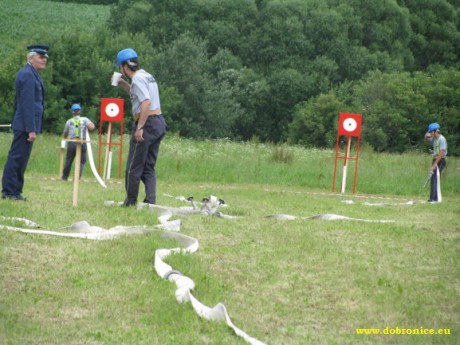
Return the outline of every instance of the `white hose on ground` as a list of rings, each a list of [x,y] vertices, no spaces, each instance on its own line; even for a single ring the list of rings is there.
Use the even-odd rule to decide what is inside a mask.
[[[90,163],[90,166],[94,176],[95,176],[97,180],[102,187],[107,188],[106,184],[105,183],[99,175],[99,174],[95,166],[94,159],[92,151],[89,131],[86,127],[86,135],[87,147],[88,159]]]
[[[190,302],[194,310],[200,317],[210,320],[217,320],[224,321],[240,337],[252,345],[264,345],[266,344],[248,334],[233,324],[224,304],[220,303],[211,308],[203,304],[193,296],[192,292],[195,287],[194,281],[173,268],[164,261],[168,256],[174,253],[195,253],[199,247],[197,239],[179,233],[181,224],[180,220],[169,220],[173,216],[187,216],[196,214],[211,215],[228,219],[242,217],[226,216],[217,209],[223,201],[216,201],[216,198],[211,196],[200,210],[193,207],[179,208],[145,204],[138,204],[137,210],[147,209],[158,212],[159,224],[154,228],[166,230],[164,236],[179,242],[184,248],[156,249],[154,255],[154,267],[157,273],[161,278],[176,283],[176,296],[177,302]],[[145,234],[156,230],[149,229],[144,226],[131,227],[117,226],[107,230],[99,227],[89,225],[85,220],[71,225],[68,229],[73,232],[60,232],[45,230],[36,230],[14,227],[0,224],[0,228],[27,233],[70,237],[97,240],[103,240],[112,239],[124,234]],[[267,217],[279,220],[306,220],[310,219],[329,220],[343,220],[390,223],[395,221],[387,220],[373,220],[353,218],[334,214],[323,214],[307,217],[299,217],[287,214],[275,214]],[[38,224],[23,218],[10,217],[11,220],[24,222],[28,226],[38,227]],[[110,206],[121,204],[106,200],[103,205]],[[95,176],[100,178],[96,171]]]

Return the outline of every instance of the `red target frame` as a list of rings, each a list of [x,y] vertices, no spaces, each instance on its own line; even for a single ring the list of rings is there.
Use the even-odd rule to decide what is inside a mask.
[[[105,121],[108,122],[123,122],[124,99],[112,98],[102,98],[100,108],[100,115],[101,123]]]
[[[345,136],[360,137],[362,117],[360,114],[340,113],[339,117],[338,134],[340,136]]]

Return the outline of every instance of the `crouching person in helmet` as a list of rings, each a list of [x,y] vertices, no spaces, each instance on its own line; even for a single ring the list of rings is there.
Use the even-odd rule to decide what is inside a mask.
[[[432,170],[431,183],[430,195],[429,202],[441,202],[440,187],[440,181],[438,187],[438,180],[437,173],[439,168],[439,177],[446,166],[447,142],[445,138],[441,133],[440,129],[442,129],[438,123],[433,123],[428,126],[428,130],[424,138],[427,143],[433,146],[433,158],[431,170]]]
[[[127,196],[122,206],[132,206],[136,205],[139,192],[140,180],[145,184],[145,195],[144,202],[152,204],[156,204],[156,180],[155,165],[158,157],[160,144],[166,132],[166,124],[161,109],[158,84],[152,75],[140,68],[140,64],[137,53],[131,47],[120,51],[117,56],[117,65],[120,69],[122,76],[131,80],[131,84],[122,78],[119,80],[118,85],[129,94],[132,102],[132,111],[134,118],[131,135],[130,144],[125,174],[125,187]]]

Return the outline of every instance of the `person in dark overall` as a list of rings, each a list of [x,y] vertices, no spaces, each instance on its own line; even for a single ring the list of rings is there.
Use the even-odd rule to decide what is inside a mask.
[[[81,106],[78,104],[73,104],[71,108],[73,117],[67,121],[64,128],[63,137],[65,139],[72,139],[79,138],[86,141],[86,129],[91,131],[95,129],[95,125],[87,118],[81,116]],[[69,141],[67,144],[66,159],[61,179],[67,182],[71,169],[72,165],[76,155],[77,146],[77,142]],[[82,142],[81,151],[80,172],[79,177],[81,178],[86,161],[87,144]]]
[[[166,132],[166,123],[161,111],[161,107],[157,82],[151,74],[140,68],[140,65],[137,53],[131,47],[120,51],[117,56],[117,64],[123,77],[131,79],[131,85],[121,77],[118,85],[129,94],[132,102],[132,111],[134,115],[129,151],[125,174],[125,187],[127,195],[122,206],[132,206],[136,205],[139,192],[140,180],[145,184],[145,197],[143,202],[151,204],[156,204],[156,178],[155,167],[158,157],[160,144]]]
[[[442,129],[438,123],[432,123],[428,126],[428,130],[424,138],[427,143],[433,146],[433,158],[431,170],[432,172],[431,180],[430,197],[428,202],[439,202],[438,189],[437,169],[439,169],[439,177],[446,166],[447,142],[445,138],[441,133],[440,129]]]
[[[43,81],[40,75],[41,71],[46,68],[48,57],[47,53],[49,49],[49,45],[31,45],[26,48],[30,51],[27,56],[27,64],[17,73],[15,85],[16,89],[14,112],[14,116],[11,127],[13,131],[13,139],[4,168],[2,178],[2,199],[7,199],[24,201],[27,199],[23,196],[24,176],[33,146],[38,134],[42,132],[44,113],[44,105],[45,91]]]

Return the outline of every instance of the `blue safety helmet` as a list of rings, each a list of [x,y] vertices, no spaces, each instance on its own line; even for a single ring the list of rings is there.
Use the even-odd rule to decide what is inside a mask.
[[[132,59],[137,59],[138,57],[137,53],[131,48],[127,48],[120,51],[117,56],[117,67],[120,67],[121,63]]]
[[[81,110],[81,106],[78,104],[73,104],[71,108],[72,112],[73,111]]]
[[[428,132],[431,132],[437,130],[441,128],[439,124],[437,123],[431,123],[428,127]]]

